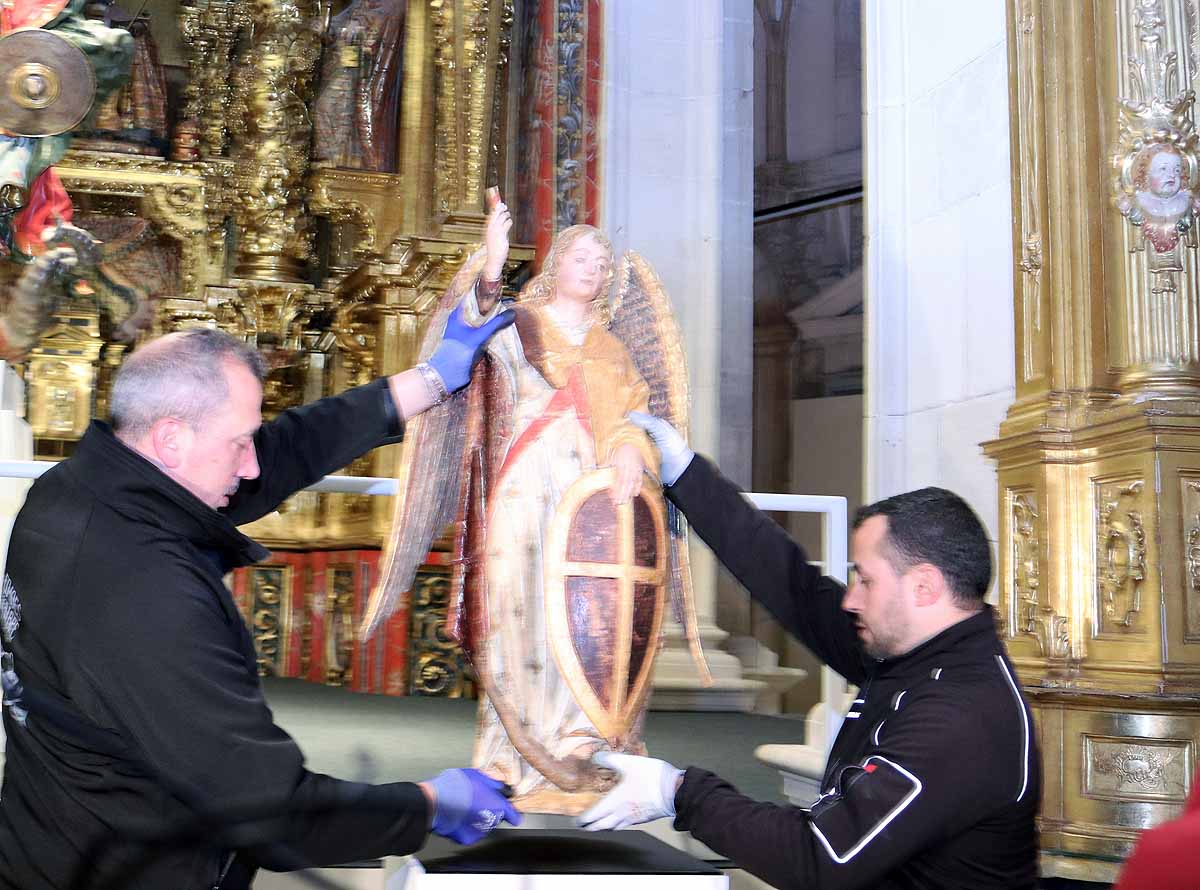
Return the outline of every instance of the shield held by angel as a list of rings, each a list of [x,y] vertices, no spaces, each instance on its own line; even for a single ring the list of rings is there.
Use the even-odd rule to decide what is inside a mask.
[[[626,419],[634,409],[663,417],[686,434],[688,399],[684,353],[667,294],[647,261],[630,251],[614,270],[611,243],[591,226],[574,226],[559,233],[543,266],[514,303],[517,321],[492,339],[467,388],[412,421],[406,433],[391,540],[362,628],[368,636],[405,597],[433,539],[451,525],[455,548],[447,629],[470,658],[481,690],[474,765],[514,786],[514,803],[525,812],[579,814],[612,783],[612,775],[589,762],[599,749],[643,754],[642,728],[664,617],[673,608],[704,681],[710,682],[696,628],[683,519],[662,498],[657,452],[645,434]],[[469,258],[438,305],[421,346],[422,361],[432,353],[449,315],[461,301],[468,321],[479,325],[506,307],[498,300],[510,219],[504,204],[497,204],[484,226],[486,247]]]

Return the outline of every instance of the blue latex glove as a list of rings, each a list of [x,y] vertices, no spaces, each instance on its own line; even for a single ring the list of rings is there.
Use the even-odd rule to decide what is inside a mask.
[[[503,820],[518,826],[523,818],[501,791],[506,788],[504,783],[474,769],[448,769],[429,781],[434,790],[436,798],[432,831],[464,845],[476,842],[496,828]]]
[[[664,486],[673,485],[688,467],[695,455],[678,431],[667,422],[657,417],[637,411],[628,413],[628,419],[646,432],[659,450],[661,455],[661,478]]]
[[[495,317],[479,327],[473,327],[466,322],[463,316],[463,303],[460,303],[448,318],[443,337],[427,363],[440,375],[448,392],[452,393],[467,385],[474,365],[481,357],[487,342],[494,334],[514,323],[517,314],[511,309],[502,311]]]

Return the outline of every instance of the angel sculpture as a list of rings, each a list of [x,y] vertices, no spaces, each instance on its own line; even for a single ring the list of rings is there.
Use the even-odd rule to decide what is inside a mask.
[[[406,595],[433,539],[452,523],[455,552],[447,630],[471,659],[481,690],[474,765],[514,786],[514,804],[526,812],[578,814],[598,798],[612,777],[589,762],[596,750],[644,753],[642,725],[667,602],[673,604],[703,678],[709,678],[697,636],[682,520],[665,507],[657,481],[658,455],[646,435],[626,419],[631,410],[653,413],[687,429],[687,389],[683,350],[667,296],[648,263],[631,251],[614,271],[611,243],[591,226],[573,226],[558,234],[540,273],[525,287],[515,306],[517,322],[493,338],[469,388],[416,419],[408,428],[391,542],[362,627],[368,637]],[[496,204],[484,225],[486,248],[467,259],[430,320],[420,356],[427,359],[455,307],[462,303],[467,322],[479,325],[503,308],[498,297],[512,219],[503,203]],[[615,273],[618,295],[611,306],[607,297]]]

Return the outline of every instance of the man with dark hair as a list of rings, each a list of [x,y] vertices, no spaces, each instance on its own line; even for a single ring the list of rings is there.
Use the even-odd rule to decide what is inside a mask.
[[[810,565],[803,550],[705,459],[697,458],[669,423],[635,413],[630,418],[649,433],[661,451],[664,490],[732,574],[802,643],[859,689],[829,755],[819,798],[806,808],[755,802],[710,772],[692,766],[685,771],[651,758],[600,752],[593,760],[620,773],[619,785],[579,820],[590,829],[618,828],[667,816],[715,851],[774,886],[802,888],[953,888],[1031,890],[1037,886],[1039,761],[1030,714],[998,636],[992,611],[983,601],[993,574],[989,546],[981,522],[961,498],[943,489],[929,488],[892,497],[863,508],[855,517],[851,548],[855,579],[848,589]]]
[[[245,888],[257,866],[284,870],[406,853],[418,848],[430,830],[468,844],[505,820],[520,822],[498,782],[474,770],[447,770],[429,782],[364,785],[308,772],[297,744],[275,724],[258,680],[253,642],[222,579],[229,572],[267,557],[267,551],[235,528],[272,512],[286,497],[403,433],[404,422],[464,386],[489,336],[513,321],[510,312],[477,329],[463,323],[460,310],[452,315],[430,363],[284,413],[265,425],[261,416],[263,361],[248,345],[213,329],[171,334],[143,345],[127,357],[113,385],[113,426],[94,421],[74,454],[36,481],[14,525],[2,591],[2,668],[7,746],[0,818],[0,886],[30,890],[53,888]]]

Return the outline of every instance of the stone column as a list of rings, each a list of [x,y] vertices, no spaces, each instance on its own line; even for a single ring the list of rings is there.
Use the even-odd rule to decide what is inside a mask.
[[[788,161],[787,130],[787,93],[788,39],[793,0],[755,0],[755,7],[763,24],[766,77],[766,161]]]
[[[729,476],[748,486],[750,463],[752,360],[752,90],[753,12],[750,0],[696,0],[682,16],[674,5],[618,0],[605,6],[605,118],[603,225],[618,252],[634,247],[654,265],[672,298],[687,348],[692,397],[692,443],[697,450],[712,456]],[[692,552],[693,578],[701,631],[717,685],[703,690],[677,628],[667,631],[667,646],[656,661],[656,683],[651,705],[749,709],[761,684],[742,679],[740,662],[718,648],[727,635],[715,624],[718,569],[707,549],[695,542]]]

